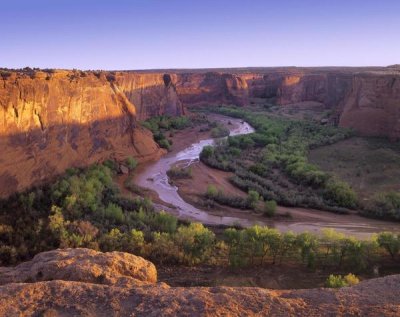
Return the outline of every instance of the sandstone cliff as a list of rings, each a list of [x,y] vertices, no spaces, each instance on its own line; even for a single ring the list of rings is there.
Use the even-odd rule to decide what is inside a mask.
[[[276,103],[282,106],[310,101],[321,103],[327,110],[331,110],[336,113],[336,123],[344,127],[353,128],[360,134],[370,136],[387,136],[394,139],[400,138],[400,69],[394,66],[387,68],[274,68],[224,70],[209,72],[198,71],[191,73],[187,71],[179,72],[175,74],[178,95],[185,105],[190,106],[201,104],[234,104],[244,106],[250,104],[252,98],[261,98],[271,103]]]
[[[396,275],[365,281],[356,286],[338,290],[326,289],[294,290],[270,290],[258,288],[207,287],[196,287],[184,288],[155,283],[155,270],[152,264],[138,257],[117,252],[103,254],[85,249],[67,249],[48,252],[37,255],[34,260],[20,265],[14,268],[0,268],[0,316],[400,316],[400,276]],[[137,283],[119,283],[123,279]]]
[[[112,157],[118,159],[134,156],[141,161],[158,158],[162,152],[153,140],[150,132],[140,127],[136,122],[151,116],[163,114],[177,115],[183,113],[183,108],[177,97],[173,84],[161,74],[137,74],[102,72],[52,71],[50,72],[2,72],[0,79],[0,144],[1,151],[0,162],[0,198],[9,195],[61,173],[70,167],[84,166]]]

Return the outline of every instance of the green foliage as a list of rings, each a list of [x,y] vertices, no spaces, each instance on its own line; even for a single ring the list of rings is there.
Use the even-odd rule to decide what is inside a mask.
[[[216,186],[211,184],[207,186],[206,197],[210,198],[214,198],[218,196],[218,190]]]
[[[349,208],[355,208],[357,205],[357,197],[355,193],[348,184],[336,180],[332,180],[327,183],[324,195],[326,199],[332,201],[338,205]]]
[[[153,117],[143,122],[142,121],[142,125],[152,131],[154,140],[158,143],[160,147],[169,150],[171,146],[170,141],[166,139],[164,133],[165,131],[180,130],[185,128],[191,125],[191,121],[189,117],[185,117],[183,116],[179,117],[161,116],[156,116],[158,117]]]
[[[229,107],[212,107],[211,111],[246,120],[255,128],[256,132],[251,134],[228,137],[227,141],[213,148],[208,147],[204,149],[200,156],[201,161],[212,167],[235,173],[230,182],[244,191],[255,190],[266,200],[274,200],[282,205],[311,207],[339,212],[347,212],[346,208],[357,208],[357,198],[355,194],[347,184],[335,180],[329,175],[307,161],[308,151],[313,148],[342,140],[350,136],[350,131],[329,126],[324,126],[311,122],[298,121],[274,117],[262,112],[249,111],[242,108]]]
[[[203,159],[207,159],[213,156],[214,152],[214,148],[211,146],[205,146],[204,148],[203,146],[202,152],[200,154],[200,158]]]
[[[273,217],[275,215],[277,207],[277,205],[276,201],[272,200],[271,200],[264,202],[264,215],[268,217]]]
[[[173,167],[167,171],[167,175],[172,179],[193,178],[192,177],[192,168],[190,167],[183,168],[177,167]]]
[[[390,192],[388,193],[381,193],[374,196],[371,201],[362,212],[367,215],[379,218],[387,219],[400,220],[400,193],[396,192]]]
[[[175,236],[176,243],[183,252],[185,261],[188,264],[194,264],[202,262],[207,257],[211,255],[212,247],[215,241],[215,236],[213,232],[206,228],[200,223],[191,223],[188,227],[180,226]]]
[[[109,203],[107,207],[105,208],[104,213],[105,218],[108,219],[113,222],[119,224],[123,223],[124,219],[124,215],[121,207],[116,204],[112,203]]]
[[[260,196],[258,192],[254,190],[249,190],[247,199],[247,203],[250,208],[255,209],[260,199]]]
[[[158,141],[157,141],[160,147],[165,149],[170,150],[171,146],[170,142],[166,139],[162,139]]]
[[[152,229],[155,231],[161,232],[174,233],[177,229],[177,218],[169,214],[164,211],[159,212],[161,213],[155,213],[152,222],[151,220]]]
[[[325,285],[329,288],[338,288],[356,285],[357,284],[359,283],[359,279],[353,274],[349,273],[349,274],[343,277],[340,275],[330,275],[326,281]]]
[[[229,136],[230,132],[230,130],[221,124],[218,124],[217,126],[211,129],[211,136],[214,138],[220,138],[224,137]]]
[[[397,257],[400,251],[400,235],[389,232],[381,232],[377,237],[377,241],[380,247],[387,251],[388,255],[389,253],[393,260]]]
[[[127,167],[128,167],[130,171],[132,171],[137,167],[138,163],[133,157],[128,157],[126,160]]]

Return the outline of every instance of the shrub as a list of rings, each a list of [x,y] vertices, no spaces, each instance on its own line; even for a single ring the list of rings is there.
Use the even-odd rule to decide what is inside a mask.
[[[162,139],[162,140],[157,141],[160,147],[165,149],[170,150],[171,146],[170,142],[166,139]]]
[[[349,185],[343,182],[335,180],[331,180],[333,181],[328,182],[324,195],[325,199],[332,201],[338,205],[344,207],[351,208],[355,208],[357,205],[357,197],[354,191],[350,187]]]
[[[138,163],[137,163],[136,159],[135,159],[132,157],[128,157],[126,160],[127,167],[132,171],[133,170],[136,168]]]
[[[276,201],[272,200],[268,200],[270,201],[266,201],[264,205],[264,215],[268,217],[273,217],[275,215],[277,207],[277,205]]]
[[[326,281],[326,287],[331,288],[338,288],[355,285],[359,283],[359,279],[353,274],[349,273],[349,274],[343,277],[340,275],[330,275]]]
[[[260,196],[258,192],[254,190],[249,190],[247,200],[247,204],[248,204],[250,208],[255,209],[260,198]]]
[[[216,186],[211,184],[207,186],[206,197],[210,198],[214,198],[218,196],[218,190]]]
[[[112,203],[109,203],[104,212],[105,217],[110,220],[116,223],[123,223],[124,219],[124,215],[122,210],[121,207],[116,204]]]
[[[167,171],[167,175],[171,178],[173,179],[188,178],[192,178],[192,169],[191,167],[185,168],[173,167]]]
[[[218,126],[211,129],[211,136],[214,138],[220,138],[224,137],[229,136],[230,132],[230,130],[222,125],[218,125]]]

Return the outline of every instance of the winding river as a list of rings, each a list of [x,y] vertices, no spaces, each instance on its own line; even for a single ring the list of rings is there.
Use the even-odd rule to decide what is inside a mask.
[[[246,217],[246,214],[238,216],[237,214],[222,216],[213,215],[190,204],[184,201],[178,192],[178,188],[170,184],[168,179],[167,172],[171,167],[179,162],[183,163],[187,166],[199,161],[199,155],[205,145],[214,145],[215,139],[206,139],[195,143],[181,151],[169,153],[156,162],[149,164],[135,176],[136,183],[142,187],[149,188],[156,192],[161,200],[176,207],[173,211],[169,208],[163,208],[167,211],[174,212],[179,218],[184,219],[201,222],[205,224],[216,225],[226,225],[239,224],[246,227],[251,226],[256,224],[274,227],[284,232],[290,230],[296,232],[301,232],[308,231],[318,233],[324,228],[333,228],[338,231],[361,238],[367,238],[373,233],[389,230],[390,231],[400,231],[400,224],[392,223],[364,218],[357,215],[340,215],[322,211],[300,208],[292,208],[278,207],[281,212],[289,212],[293,215],[308,220],[304,221],[292,220],[272,221],[262,217]],[[230,121],[229,127],[231,136],[251,133],[255,131],[249,124],[241,120],[222,116],[216,116],[217,120],[226,124]]]

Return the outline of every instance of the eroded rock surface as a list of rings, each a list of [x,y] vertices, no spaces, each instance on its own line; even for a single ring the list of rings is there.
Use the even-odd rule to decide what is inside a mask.
[[[88,249],[77,248],[75,249],[62,249],[45,252],[36,255],[31,261],[25,262],[15,267],[7,268],[0,268],[0,285],[11,283],[20,283],[57,280],[70,281],[76,281],[99,284],[116,285],[140,285],[154,283],[157,281],[157,272],[155,266],[150,262],[140,257],[128,253],[118,252],[111,252],[103,253]]]
[[[156,284],[156,272],[154,266],[144,259],[128,254],[118,252],[104,253],[83,249],[68,249],[46,252],[38,255],[31,261],[22,264],[14,268],[0,268],[0,282],[5,285],[0,286],[0,316],[400,316],[400,276],[396,275],[365,281],[356,286],[338,290],[326,289],[294,290],[275,291],[250,287],[243,288],[221,287],[169,287],[164,284]],[[118,283],[122,279],[133,279],[137,283]],[[44,273],[40,278],[36,277],[39,271]]]

